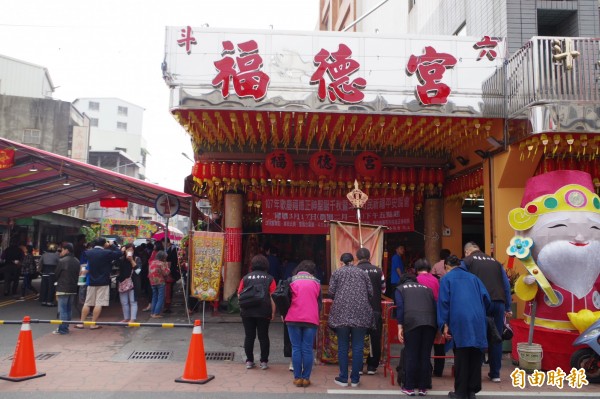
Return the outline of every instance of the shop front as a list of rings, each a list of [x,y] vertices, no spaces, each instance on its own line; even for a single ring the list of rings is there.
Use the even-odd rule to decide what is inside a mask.
[[[238,235],[242,238],[228,240],[228,245],[244,245],[252,233],[262,244],[278,236],[296,235],[286,241],[301,242],[308,235],[324,238],[319,250],[329,251],[329,220],[357,222],[357,213],[345,197],[355,183],[370,197],[361,213],[364,223],[386,226],[386,252],[393,245],[409,242],[413,253],[435,261],[442,246],[459,253],[462,242],[460,211],[465,196],[482,197],[484,160],[473,151],[483,148],[487,151],[491,141],[504,142],[504,114],[485,110],[484,83],[502,69],[506,47],[500,38],[432,37],[387,37],[379,35],[198,29],[190,27],[169,27],[162,75],[171,90],[171,112],[191,136],[196,161],[188,189],[195,197],[208,199],[213,212],[223,216],[223,229],[229,238]],[[242,274],[245,250],[239,249],[239,257],[225,262],[224,298],[233,293]],[[501,103],[503,92],[485,94]],[[331,260],[327,253],[324,267],[331,272]],[[373,262],[385,266],[383,257]]]

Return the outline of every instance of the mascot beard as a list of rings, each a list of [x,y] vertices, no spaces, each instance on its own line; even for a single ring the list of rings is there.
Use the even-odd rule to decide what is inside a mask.
[[[561,241],[549,242],[541,249],[537,257],[538,265],[549,281],[563,289],[567,290],[580,299],[586,296],[592,289],[600,273],[600,241],[590,241],[586,246],[575,246],[568,241]]]

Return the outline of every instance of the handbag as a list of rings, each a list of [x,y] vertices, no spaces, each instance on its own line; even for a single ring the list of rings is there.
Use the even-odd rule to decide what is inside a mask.
[[[508,321],[505,316],[504,321],[504,322],[502,334],[502,339],[506,341],[511,340],[513,337],[513,331]]]
[[[264,290],[262,284],[258,283],[257,284],[253,284],[244,288],[239,294],[238,301],[240,308],[246,309],[258,306],[264,301],[265,295]]]
[[[118,286],[118,290],[120,293],[124,293],[129,291],[133,289],[134,287],[132,279],[130,274],[130,276],[121,281]],[[133,275],[133,270],[132,273]]]
[[[497,344],[502,342],[502,337],[499,332],[495,324],[493,317],[486,316],[487,324],[487,333],[488,343],[491,344]]]
[[[291,305],[290,284],[290,279],[284,279],[279,281],[275,289],[271,295],[271,297],[276,306],[277,309],[282,316],[286,315]]]

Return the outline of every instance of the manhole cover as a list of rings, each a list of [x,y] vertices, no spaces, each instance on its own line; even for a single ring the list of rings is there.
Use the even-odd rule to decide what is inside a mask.
[[[50,352],[46,353],[38,353],[35,357],[36,360],[47,360],[56,356],[60,353],[58,352]],[[8,360],[13,360],[14,358],[14,354],[7,359]]]
[[[234,357],[234,352],[206,352],[205,355],[207,362],[208,360],[215,361],[233,361]]]
[[[129,356],[128,360],[145,361],[158,361],[169,360],[171,356],[171,351],[135,351]]]

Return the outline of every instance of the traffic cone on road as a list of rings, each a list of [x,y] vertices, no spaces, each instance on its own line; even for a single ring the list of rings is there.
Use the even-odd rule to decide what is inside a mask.
[[[213,377],[215,376],[207,374],[206,360],[202,335],[202,330],[200,320],[196,320],[194,324],[192,335],[185,367],[182,377],[175,379],[175,382],[199,384],[204,384],[215,378]]]
[[[7,375],[1,375],[0,379],[17,382],[44,376],[47,374],[45,373],[38,373],[36,369],[32,335],[29,316],[25,316],[23,320],[19,336],[17,341],[10,373]]]

